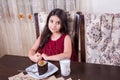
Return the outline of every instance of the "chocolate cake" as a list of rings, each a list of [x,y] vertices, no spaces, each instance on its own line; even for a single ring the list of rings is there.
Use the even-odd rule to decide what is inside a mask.
[[[48,62],[44,60],[40,60],[40,62],[39,60],[37,64],[38,66],[38,71],[39,75],[41,75],[47,72],[48,68]]]

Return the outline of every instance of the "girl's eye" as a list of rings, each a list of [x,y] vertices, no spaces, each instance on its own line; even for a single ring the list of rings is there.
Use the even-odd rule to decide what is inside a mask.
[[[58,20],[57,24],[59,25],[60,23]]]
[[[53,20],[50,20],[51,23],[53,23]]]
[[[60,25],[62,23],[60,21],[56,21],[55,23],[56,25]],[[50,19],[50,21],[49,19],[50,23],[54,23],[54,20]]]

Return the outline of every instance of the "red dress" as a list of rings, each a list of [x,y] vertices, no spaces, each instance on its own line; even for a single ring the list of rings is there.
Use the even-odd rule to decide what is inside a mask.
[[[44,53],[49,56],[58,54],[63,53],[64,49],[64,41],[66,34],[62,34],[64,35],[60,35],[62,36],[58,39],[54,41],[50,39],[46,45],[45,43],[45,46],[41,49],[37,51],[40,53]],[[72,61],[78,61],[78,57],[77,57],[74,49],[72,49],[72,53],[71,58]]]

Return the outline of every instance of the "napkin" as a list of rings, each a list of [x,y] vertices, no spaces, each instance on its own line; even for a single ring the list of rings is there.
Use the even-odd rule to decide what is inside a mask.
[[[27,73],[25,76],[23,72],[20,73],[15,75],[11,77],[8,77],[9,80],[39,80],[37,79],[36,79],[28,75]],[[41,80],[73,80],[71,78],[65,79],[63,77],[59,77],[57,78],[53,75],[44,79]]]
[[[73,80],[70,78],[66,79],[69,80]]]
[[[49,77],[45,79],[42,80],[56,80],[56,77],[54,75]]]
[[[42,80],[73,80],[71,78],[65,79],[62,77],[58,77],[57,79],[54,75],[49,77],[45,79]]]
[[[23,72],[20,73],[11,77],[8,77],[9,80],[38,80],[36,79],[35,79],[28,75],[27,73],[25,76]]]

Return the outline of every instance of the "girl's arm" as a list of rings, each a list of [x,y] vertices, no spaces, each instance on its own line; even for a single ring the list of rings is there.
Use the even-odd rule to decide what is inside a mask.
[[[51,60],[56,61],[66,58],[70,58],[72,53],[72,44],[71,39],[69,35],[66,35],[65,39],[64,40],[64,52],[56,55],[48,56],[46,54],[42,54],[42,57],[46,60]]]
[[[40,42],[40,36],[39,36],[35,43],[29,51],[28,56],[33,62],[37,62],[41,57],[41,54],[40,53],[36,53],[37,49],[38,49]]]

